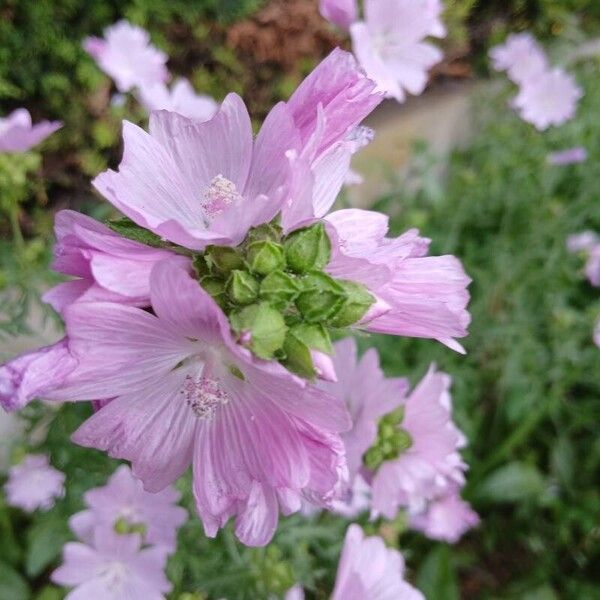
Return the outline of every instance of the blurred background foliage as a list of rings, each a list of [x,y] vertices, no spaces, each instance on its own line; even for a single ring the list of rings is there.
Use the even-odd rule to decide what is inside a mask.
[[[454,548],[406,531],[403,522],[362,524],[405,551],[411,577],[431,599],[583,599],[600,597],[597,565],[600,558],[600,385],[599,352],[590,339],[594,321],[600,316],[598,293],[583,280],[581,257],[566,254],[565,239],[571,232],[600,228],[597,187],[600,178],[599,59],[588,59],[577,66],[576,76],[586,93],[574,122],[541,135],[506,108],[509,86],[485,88],[475,100],[477,133],[467,149],[454,153],[442,179],[434,157],[426,147],[417,147],[411,168],[376,208],[390,213],[396,232],[415,226],[433,240],[432,252],[458,254],[472,278],[472,325],[465,358],[429,341],[371,337],[363,343],[378,345],[388,374],[408,374],[415,383],[432,359],[453,376],[456,417],[471,443],[466,453],[471,469],[466,493],[484,523]],[[230,90],[242,93],[258,122],[275,100],[285,98],[317,61],[342,40],[318,15],[314,0],[4,0],[0,6],[0,115],[24,105],[38,118],[60,118],[66,126],[44,144],[44,153],[0,157],[0,301],[0,331],[9,336],[27,330],[27,309],[53,277],[47,270],[54,210],[71,206],[103,219],[109,208],[92,194],[89,179],[119,159],[120,120],[125,117],[142,123],[144,115],[131,98],[122,107],[111,104],[112,86],[81,48],[81,40],[124,17],[150,30],[155,43],[169,54],[171,72],[191,78],[197,90],[222,98]],[[330,592],[346,522],[325,513],[307,520],[297,516],[282,520],[275,542],[266,549],[242,548],[227,528],[215,541],[204,538],[199,521],[192,519],[181,531],[178,551],[168,565],[176,600],[275,598],[299,579],[312,599],[325,599]],[[83,491],[104,482],[117,464],[100,453],[73,446],[68,437],[88,413],[87,406],[70,405],[54,411],[35,405],[25,411],[30,435],[13,453],[16,461],[24,451],[49,452],[55,466],[68,473],[68,495],[49,513],[30,517],[0,504],[0,600],[60,600],[64,592],[46,583],[64,541],[70,538],[65,519],[81,508]],[[508,31],[528,29],[558,44],[581,40],[597,30],[600,2],[577,0],[456,0],[446,2],[450,36],[444,43],[448,59],[434,72],[435,82],[486,74],[485,51]],[[585,145],[590,156],[585,164],[558,168],[547,165],[546,153],[578,144]],[[193,514],[188,482],[182,482],[186,505]]]

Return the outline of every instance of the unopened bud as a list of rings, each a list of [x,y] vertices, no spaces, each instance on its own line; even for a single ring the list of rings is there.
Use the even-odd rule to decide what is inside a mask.
[[[292,276],[282,271],[273,271],[264,278],[260,285],[259,295],[261,299],[267,302],[276,309],[281,310],[286,309],[289,305],[297,296],[300,290],[300,286]]]
[[[346,300],[346,295],[342,286],[336,281],[324,273],[320,272],[313,272],[306,276],[302,281],[302,286],[303,290],[298,296],[295,301],[296,306],[306,321],[310,323],[317,323],[330,319],[337,314]]]
[[[225,284],[222,280],[215,277],[206,277],[202,279],[201,284],[202,287],[217,303],[222,309],[226,304]]]
[[[284,244],[286,262],[290,269],[298,273],[306,273],[313,270],[321,270],[328,264],[331,257],[331,243],[322,222],[318,222],[313,225],[293,232],[287,237]]]
[[[246,344],[257,356],[266,360],[272,359],[275,352],[283,347],[287,327],[281,314],[263,301],[246,307],[230,316],[230,320],[233,330],[250,342]]]
[[[235,249],[230,247],[214,246],[208,246],[205,255],[207,261],[211,267],[223,274],[228,274],[233,270],[238,269],[242,269],[244,265],[243,259],[240,253]]]
[[[332,352],[332,348],[328,333],[321,325],[312,325],[301,323],[290,328],[287,332],[283,348],[285,355],[285,364],[287,368],[301,376],[310,379],[316,376],[329,377],[335,377],[335,371],[332,364],[326,364],[327,359],[331,362],[327,354]]]
[[[342,287],[346,295],[345,301],[337,313],[336,312],[330,321],[331,326],[340,328],[352,325],[362,320],[372,305],[376,303],[375,297],[369,293],[366,287],[356,282],[344,280],[338,280],[338,284]]]
[[[363,461],[366,467],[372,470],[376,470],[384,461],[383,455],[381,451],[377,446],[374,446],[368,449],[363,458]]]
[[[310,350],[310,353],[315,372],[318,378],[330,382],[336,382],[338,381],[333,361],[329,355],[317,350]]]
[[[270,240],[255,241],[249,245],[246,256],[249,267],[254,272],[260,275],[267,275],[274,271],[283,269],[285,265],[285,260],[282,246]]]
[[[211,275],[210,267],[207,262],[204,255],[195,255],[193,259],[193,267],[196,274],[198,280],[202,282],[202,279]]]
[[[248,272],[239,270],[233,270],[227,283],[227,293],[233,304],[244,305],[250,304],[256,300],[258,296],[259,284],[257,280]]]

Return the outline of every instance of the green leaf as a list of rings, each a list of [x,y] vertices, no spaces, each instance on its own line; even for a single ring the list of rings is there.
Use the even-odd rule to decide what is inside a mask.
[[[450,547],[446,545],[438,545],[426,557],[419,571],[417,579],[417,586],[422,591],[426,598],[433,600],[459,600],[459,591],[456,572],[453,561]]]
[[[165,241],[159,236],[150,231],[139,226],[126,216],[119,219],[107,222],[108,227],[113,231],[126,238],[153,247],[164,247],[169,245],[169,242]]]
[[[28,576],[33,577],[38,575],[53,561],[60,555],[63,545],[71,538],[66,524],[61,520],[53,518],[41,521],[33,525],[28,533],[28,546],[25,561],[25,569]]]
[[[515,461],[501,467],[490,474],[480,485],[476,492],[477,496],[481,499],[493,502],[514,502],[538,496],[544,491],[544,479],[535,466]]]
[[[8,600],[29,600],[31,596],[29,587],[25,579],[16,571],[6,563],[0,562],[0,598]]]

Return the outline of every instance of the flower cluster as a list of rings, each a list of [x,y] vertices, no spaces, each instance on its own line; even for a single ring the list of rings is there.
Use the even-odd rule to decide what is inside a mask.
[[[321,0],[320,7],[322,16],[339,27],[349,30],[355,55],[360,64],[370,78],[377,83],[377,89],[400,103],[406,99],[406,92],[417,96],[423,92],[428,80],[428,71],[444,57],[442,53],[436,46],[424,40],[429,36],[443,38],[446,34],[446,29],[440,18],[443,10],[442,0],[364,0],[364,20],[359,20],[357,0]]]
[[[90,37],[83,42],[84,48],[102,70],[113,79],[118,90],[123,93],[133,90],[143,106],[149,111],[163,109],[173,111],[188,117],[203,121],[208,119],[217,111],[217,104],[210,96],[196,94],[188,81],[184,79],[177,80],[170,89],[166,84],[171,77],[166,65],[168,58],[166,54],[151,44],[149,34],[141,28],[122,20],[104,30],[104,38]]]
[[[177,530],[187,519],[187,511],[175,505],[180,496],[173,488],[168,487],[154,494],[145,491],[141,482],[134,477],[127,466],[120,466],[105,486],[89,490],[84,496],[87,509],[72,516],[70,520],[70,527],[79,539],[77,543],[68,543],[64,549],[63,565],[53,572],[52,578],[55,583],[76,588],[66,597],[70,600],[81,598],[93,600],[121,599],[127,597],[165,598],[162,593],[170,591],[171,586],[163,574],[167,555],[175,551]]]
[[[469,323],[467,277],[456,257],[427,257],[429,241],[412,230],[396,238],[388,237],[388,218],[376,212],[356,210],[329,211],[348,174],[350,158],[368,134],[359,124],[383,98],[350,55],[337,49],[299,86],[288,102],[275,105],[254,139],[246,106],[234,93],[226,97],[215,116],[203,123],[165,110],[151,112],[148,133],[128,121],[123,124],[124,154],[118,171],[108,170],[93,181],[97,190],[126,216],[105,225],[68,210],[57,214],[54,269],[73,277],[44,296],[64,318],[67,336],[56,344],[21,356],[0,367],[0,403],[14,411],[38,396],[53,401],[90,399],[98,411],[72,435],[76,442],[131,461],[133,473],[150,493],[161,492],[193,464],[195,504],[207,535],[212,536],[233,516],[238,539],[251,546],[268,544],[277,526],[278,514],[297,512],[305,502],[331,508],[347,489],[348,467],[342,433],[353,427],[345,400],[314,382],[338,379],[330,336],[358,330],[435,339],[459,351]],[[352,471],[357,459],[348,452]]]
[[[506,71],[509,78],[519,86],[519,93],[510,103],[518,111],[522,119],[532,124],[539,130],[544,130],[553,125],[560,125],[571,119],[575,114],[578,100],[582,97],[582,91],[577,85],[573,77],[560,68],[552,68],[543,49],[530,33],[511,34],[504,44],[494,48],[489,52],[494,68],[500,71]]]
[[[370,348],[359,361],[355,341],[350,338],[336,343],[334,365],[339,375],[337,383],[320,383],[327,391],[346,402],[353,421],[352,429],[343,434],[350,474],[345,504],[334,508],[343,514],[353,515],[370,507],[373,518],[380,515],[393,520],[401,508],[408,512],[410,525],[425,532],[429,537],[454,542],[468,529],[478,523],[477,515],[459,497],[467,466],[458,453],[467,441],[453,422],[451,416],[450,377],[432,367],[410,395],[407,380],[400,378],[386,378],[381,371],[376,351]]]

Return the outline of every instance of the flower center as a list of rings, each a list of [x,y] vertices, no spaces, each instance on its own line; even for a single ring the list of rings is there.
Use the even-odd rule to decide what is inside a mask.
[[[227,179],[221,174],[213,178],[209,186],[204,193],[202,205],[206,214],[209,219],[213,219],[224,211],[230,205],[242,199],[234,183]]]
[[[207,377],[201,376],[195,379],[188,375],[185,380],[181,393],[184,397],[187,404],[198,418],[203,419],[210,418],[214,415],[216,408],[227,403],[230,399],[228,394],[221,388],[218,381]]]
[[[128,568],[121,562],[113,561],[102,568],[99,574],[102,579],[104,579],[107,589],[112,592],[117,592],[121,590],[128,574]]]

